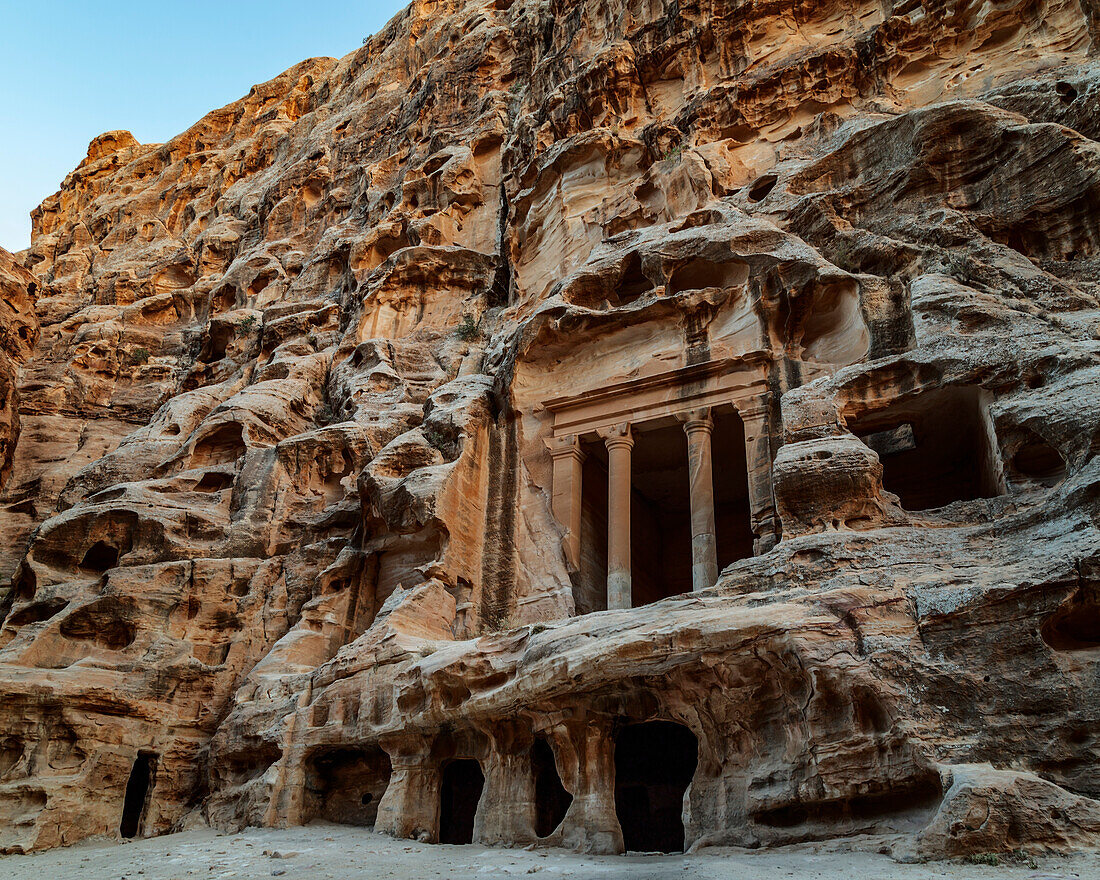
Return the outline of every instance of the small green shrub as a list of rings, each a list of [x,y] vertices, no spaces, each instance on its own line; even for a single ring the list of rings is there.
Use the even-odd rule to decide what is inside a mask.
[[[254,315],[249,315],[240,322],[239,326],[246,331],[250,331],[257,325],[258,321],[257,317]]]
[[[148,350],[143,347],[135,347],[129,354],[129,359],[132,364],[139,365],[147,363],[150,358],[150,354]]]
[[[470,342],[480,338],[481,334],[480,328],[471,315],[465,315],[462,321],[455,330],[455,336],[462,341]]]
[[[433,427],[425,427],[424,434],[430,445],[439,450],[444,452],[447,442],[447,437],[440,431]]]
[[[976,865],[999,866],[1001,863],[1000,857],[994,853],[982,853],[965,856],[963,860],[966,864]]]

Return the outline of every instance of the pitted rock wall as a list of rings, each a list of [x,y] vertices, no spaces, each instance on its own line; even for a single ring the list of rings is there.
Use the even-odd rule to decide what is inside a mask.
[[[318,816],[436,841],[447,763],[476,758],[486,781],[472,824],[476,841],[616,852],[626,845],[615,795],[615,743],[627,725],[661,719],[690,729],[699,754],[681,809],[685,846],[766,844],[886,832],[899,859],[1037,846],[1096,846],[1100,795],[1100,408],[1100,210],[1095,10],[1077,0],[942,3],[417,0],[355,54],[303,62],[159,146],[110,131],[33,215],[34,237],[19,266],[0,253],[3,327],[29,330],[0,356],[0,588],[0,848],[11,853],[118,832],[130,810],[142,835],[208,820],[222,827],[306,822]],[[745,426],[752,555],[728,565],[712,588],[624,611],[599,610],[599,552],[572,567],[552,507],[551,400],[707,370],[723,363],[761,372],[763,387]],[[543,799],[535,741],[547,742],[569,805],[551,832],[538,837]],[[150,767],[150,787],[134,805],[125,796],[134,766]]]

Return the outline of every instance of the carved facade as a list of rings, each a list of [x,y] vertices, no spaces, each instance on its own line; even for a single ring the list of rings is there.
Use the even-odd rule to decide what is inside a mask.
[[[33,247],[0,265],[4,334],[0,387],[0,850],[13,852],[70,843],[90,835],[149,836],[204,821],[226,828],[330,820],[432,841],[559,845],[595,853],[886,835],[898,858],[1096,845],[1100,831],[1100,415],[1095,404],[1100,348],[1100,133],[1096,19],[1082,3],[557,3],[420,0],[347,59],[309,59],[160,146],[110,131],[34,214]]]

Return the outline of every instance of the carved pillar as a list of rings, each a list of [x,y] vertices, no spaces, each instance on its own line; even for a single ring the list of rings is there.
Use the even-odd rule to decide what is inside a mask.
[[[634,444],[629,422],[598,430],[598,434],[604,439],[608,452],[609,489],[608,494],[608,575],[607,580],[608,610],[631,608],[631,540],[630,517],[631,485],[631,450]]]
[[[545,443],[552,457],[553,464],[552,513],[565,531],[563,546],[567,564],[571,572],[578,572],[580,563],[581,517],[582,499],[582,466],[585,456],[576,434],[546,439]]]
[[[777,543],[779,530],[772,483],[772,453],[769,420],[770,395],[765,393],[756,397],[747,407],[738,409],[744,425],[749,499],[752,528],[755,535],[754,554],[759,555],[768,551]]]
[[[383,741],[382,746],[390,756],[392,769],[389,785],[379,802],[375,831],[399,838],[437,840],[440,803],[440,774],[438,764],[430,758],[431,742],[423,736],[415,736],[389,742]]]
[[[688,443],[688,460],[692,545],[692,582],[694,591],[699,591],[714,585],[718,576],[714,488],[712,469],[712,434],[714,425],[708,408],[690,410],[681,416]]]

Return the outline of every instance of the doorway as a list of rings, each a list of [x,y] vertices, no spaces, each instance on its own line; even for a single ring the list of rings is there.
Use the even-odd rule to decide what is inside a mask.
[[[695,772],[698,760],[698,742],[693,732],[683,725],[666,721],[653,721],[625,726],[615,738],[615,803],[626,850],[638,852],[683,852],[685,847],[685,829],[683,821],[684,798]]]
[[[140,833],[142,821],[151,784],[155,770],[156,755],[141,753],[135,760],[127,783],[122,818],[120,824],[120,835],[124,838],[134,838]]]
[[[439,843],[462,845],[473,843],[474,821],[484,785],[484,776],[479,762],[474,759],[458,759],[447,762],[442,768]]]

